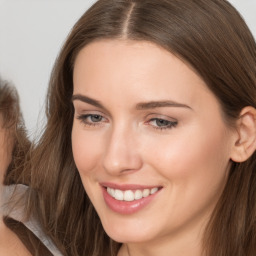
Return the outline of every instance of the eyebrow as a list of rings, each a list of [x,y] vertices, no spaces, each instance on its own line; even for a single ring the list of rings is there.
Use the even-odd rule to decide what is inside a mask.
[[[188,105],[180,103],[173,101],[167,100],[163,100],[165,101],[154,101],[143,103],[139,103],[136,105],[136,109],[141,110],[147,109],[151,109],[165,107],[179,107],[191,109]]]
[[[165,100],[161,101],[153,101],[142,103],[140,103],[136,104],[136,109],[138,110],[142,110],[158,108],[165,107],[179,107],[183,108],[192,109],[192,108],[185,104],[180,103],[173,101],[168,100]],[[98,101],[87,96],[79,94],[76,94],[72,96],[72,101],[78,100],[84,102],[102,109],[106,110],[106,108]]]
[[[100,102],[96,100],[91,98],[84,95],[78,94],[74,95],[72,95],[72,102],[76,100],[78,100],[89,104],[97,107],[102,109],[106,109]]]

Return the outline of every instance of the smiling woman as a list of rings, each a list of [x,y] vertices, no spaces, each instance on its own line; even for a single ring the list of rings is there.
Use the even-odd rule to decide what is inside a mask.
[[[31,209],[65,255],[122,256],[158,255],[223,256],[253,256],[256,252],[256,204],[256,154],[256,51],[255,42],[246,25],[236,10],[225,0],[148,0],[144,1],[130,0],[99,0],[81,17],[71,32],[56,62],[49,87],[47,112],[48,120],[45,131],[37,146],[32,153],[30,166],[33,172],[31,187],[36,191],[38,200],[31,205]]]
[[[84,187],[95,208],[108,235],[116,241],[136,244],[143,242],[144,255],[149,255],[152,247],[156,244],[162,245],[157,249],[158,255],[178,254],[185,242],[190,254],[193,247],[199,256],[200,249],[194,245],[199,245],[203,235],[200,230],[205,226],[224,188],[230,167],[230,159],[237,153],[234,145],[238,138],[236,130],[227,127],[222,117],[218,101],[208,89],[203,80],[186,64],[164,49],[148,42],[121,40],[101,40],[85,47],[77,56],[74,67],[74,94],[87,95],[102,103],[95,106],[92,102],[74,101],[75,115],[72,133],[72,140],[74,160],[79,171]],[[132,245],[130,251],[137,255],[136,249],[140,245]],[[173,242],[163,243],[162,239]],[[180,235],[186,233],[186,238]],[[151,245],[144,244],[150,241]]]

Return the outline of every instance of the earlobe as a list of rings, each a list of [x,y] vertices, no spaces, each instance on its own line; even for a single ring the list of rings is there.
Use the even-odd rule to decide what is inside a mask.
[[[243,162],[247,160],[254,152],[256,149],[256,109],[250,106],[243,108],[240,114],[239,118],[237,122],[237,135],[238,135],[234,144],[231,156],[231,159],[235,162]]]

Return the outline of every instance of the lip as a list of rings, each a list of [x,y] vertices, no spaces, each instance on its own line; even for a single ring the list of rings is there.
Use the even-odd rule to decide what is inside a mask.
[[[135,213],[141,210],[152,202],[159,193],[161,191],[162,187],[156,186],[148,186],[129,184],[125,184],[121,185],[110,183],[101,183],[101,184],[103,195],[104,200],[107,206],[113,211],[117,213],[126,215]],[[152,194],[147,197],[136,200],[130,202],[117,200],[110,196],[107,191],[106,187],[122,190],[122,191],[127,190],[137,190],[150,189],[156,187],[160,188],[159,189],[156,193]]]

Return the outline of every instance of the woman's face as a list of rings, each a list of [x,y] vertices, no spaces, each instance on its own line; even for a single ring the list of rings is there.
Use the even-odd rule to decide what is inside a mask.
[[[230,156],[234,139],[234,131],[227,127],[223,119],[218,101],[206,86],[203,80],[185,63],[167,51],[149,42],[139,42],[124,40],[103,40],[89,44],[78,54],[74,68],[74,87],[73,100],[75,111],[72,135],[73,155],[85,189],[97,212],[106,231],[110,237],[119,242],[145,242],[168,238],[190,231],[195,235],[205,225],[224,187],[230,164]]]

